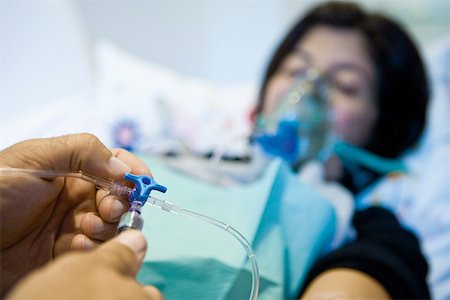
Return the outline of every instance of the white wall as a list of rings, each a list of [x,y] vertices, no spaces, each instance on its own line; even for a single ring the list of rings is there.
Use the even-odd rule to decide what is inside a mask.
[[[78,16],[71,2],[62,0],[44,1],[0,0],[0,119],[6,119],[23,110],[31,110],[39,106],[42,102],[56,101],[65,96],[73,94],[89,87],[91,80],[91,72],[88,60],[88,50],[82,23],[78,21]]]
[[[218,83],[229,84],[257,79],[272,47],[291,20],[284,16],[282,1],[213,1],[209,0],[177,1],[155,0],[151,1],[103,0],[98,1],[80,0],[79,5],[94,40],[99,37],[106,37],[118,42],[124,48],[136,54],[150,59],[156,62],[176,69],[184,73],[210,79]]]
[[[0,119],[10,118],[21,111],[34,109],[44,102],[51,102],[89,88],[91,81],[92,46],[98,37],[109,38],[131,52],[150,60],[173,68],[182,73],[207,79],[217,83],[227,85],[245,82],[258,82],[266,62],[279,38],[296,18],[315,1],[310,0],[86,0],[0,0]],[[401,0],[397,1],[379,0],[360,1],[372,8],[381,9],[393,15],[409,26],[423,46],[449,30],[450,2],[445,0]]]
[[[313,4],[321,1],[307,0],[148,0],[78,0],[79,6],[93,39],[103,35],[116,41],[129,51],[185,73],[211,79],[219,83],[228,84],[245,81],[253,81],[259,79],[262,70],[276,43],[294,21]],[[359,0],[363,5],[392,15],[407,25],[421,42],[425,43],[448,31],[449,27],[450,2],[442,0]]]

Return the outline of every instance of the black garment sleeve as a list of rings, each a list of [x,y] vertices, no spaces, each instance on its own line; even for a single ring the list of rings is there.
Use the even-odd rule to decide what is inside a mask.
[[[363,272],[375,279],[384,287],[393,299],[429,299],[430,295],[426,281],[428,266],[420,248],[418,240],[413,233],[404,229],[399,223],[394,215],[384,208],[372,207],[354,214],[353,223],[357,233],[355,240],[321,258],[312,266],[304,283],[303,290],[316,277],[325,271],[335,268],[349,268]]]

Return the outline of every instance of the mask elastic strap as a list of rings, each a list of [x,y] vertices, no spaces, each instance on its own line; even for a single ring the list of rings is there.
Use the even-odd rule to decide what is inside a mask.
[[[344,161],[353,162],[359,165],[382,174],[386,174],[394,172],[408,173],[408,169],[404,163],[404,162],[399,159],[391,159],[385,158],[369,152],[361,148],[341,141],[334,143],[333,149],[336,154]]]

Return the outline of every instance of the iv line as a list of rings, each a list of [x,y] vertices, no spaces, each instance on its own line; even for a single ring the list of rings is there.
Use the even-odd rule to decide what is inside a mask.
[[[77,172],[64,171],[46,170],[25,169],[17,168],[0,168],[0,175],[26,174],[41,178],[71,177],[78,178],[93,184],[98,188],[109,192],[117,196],[122,196],[127,195],[131,192],[130,188],[124,185],[116,183],[112,180],[108,180],[104,179],[82,172],[81,170]]]
[[[2,175],[23,174],[27,174],[32,175],[36,177],[43,178],[68,177],[79,178],[94,184],[98,187],[102,189],[109,190],[113,182],[90,175],[86,174],[81,171],[77,172],[68,172],[64,171],[44,170],[25,169],[13,168],[0,168],[0,174]]]
[[[167,212],[170,212],[198,219],[205,222],[220,228],[224,230],[230,234],[236,239],[237,239],[244,248],[251,263],[252,269],[252,286],[250,295],[249,299],[256,300],[258,295],[260,282],[260,278],[259,269],[256,260],[256,256],[254,251],[250,244],[241,233],[229,225],[213,218],[180,207],[170,202],[158,199],[150,196],[146,202],[152,205],[156,206]]]
[[[180,207],[168,201],[162,200],[149,196],[147,201],[150,205],[158,207],[165,211],[190,217],[201,220],[222,229],[232,235],[244,248],[251,263],[252,269],[252,285],[249,299],[253,300],[257,299],[260,282],[260,276],[255,254],[255,253],[250,244],[241,233],[229,225],[210,217]],[[42,178],[69,177],[78,178],[94,184],[100,189],[108,191],[113,194],[118,196],[129,195],[132,190],[128,187],[117,183],[112,180],[107,180],[84,173],[82,171],[74,172],[47,170],[40,170],[13,168],[0,168],[0,176],[19,174],[26,174]]]

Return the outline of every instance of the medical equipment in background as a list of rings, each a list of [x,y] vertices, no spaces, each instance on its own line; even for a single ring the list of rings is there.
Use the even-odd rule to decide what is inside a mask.
[[[331,142],[333,138],[331,129],[331,125],[333,117],[328,102],[328,88],[325,80],[321,77],[319,72],[315,68],[311,68],[306,71],[297,79],[292,88],[281,100],[277,105],[276,111],[272,114],[263,116],[263,115],[258,116],[253,137],[254,141],[268,154],[280,157],[292,165],[297,167],[303,162],[310,159],[316,159],[323,160],[329,155]]]
[[[165,193],[167,188],[157,183],[152,177],[144,175],[136,175],[128,173],[124,174],[125,179],[135,184],[134,188],[130,188],[123,184],[118,183],[112,180],[107,180],[81,172],[71,172],[48,170],[40,170],[13,168],[0,168],[0,175],[4,176],[19,175],[29,175],[41,178],[72,177],[81,179],[91,183],[97,187],[119,197],[127,197],[130,202],[130,209],[122,215],[117,228],[118,233],[131,228],[141,230],[143,226],[143,219],[141,215],[141,210],[145,202],[158,207],[165,211],[190,217],[201,220],[224,230],[237,239],[244,248],[251,264],[252,270],[252,285],[249,299],[253,300],[257,299],[259,291],[260,279],[259,271],[254,250],[244,236],[231,226],[215,219],[180,207],[170,202],[152,197],[150,194],[152,190],[156,190]]]

